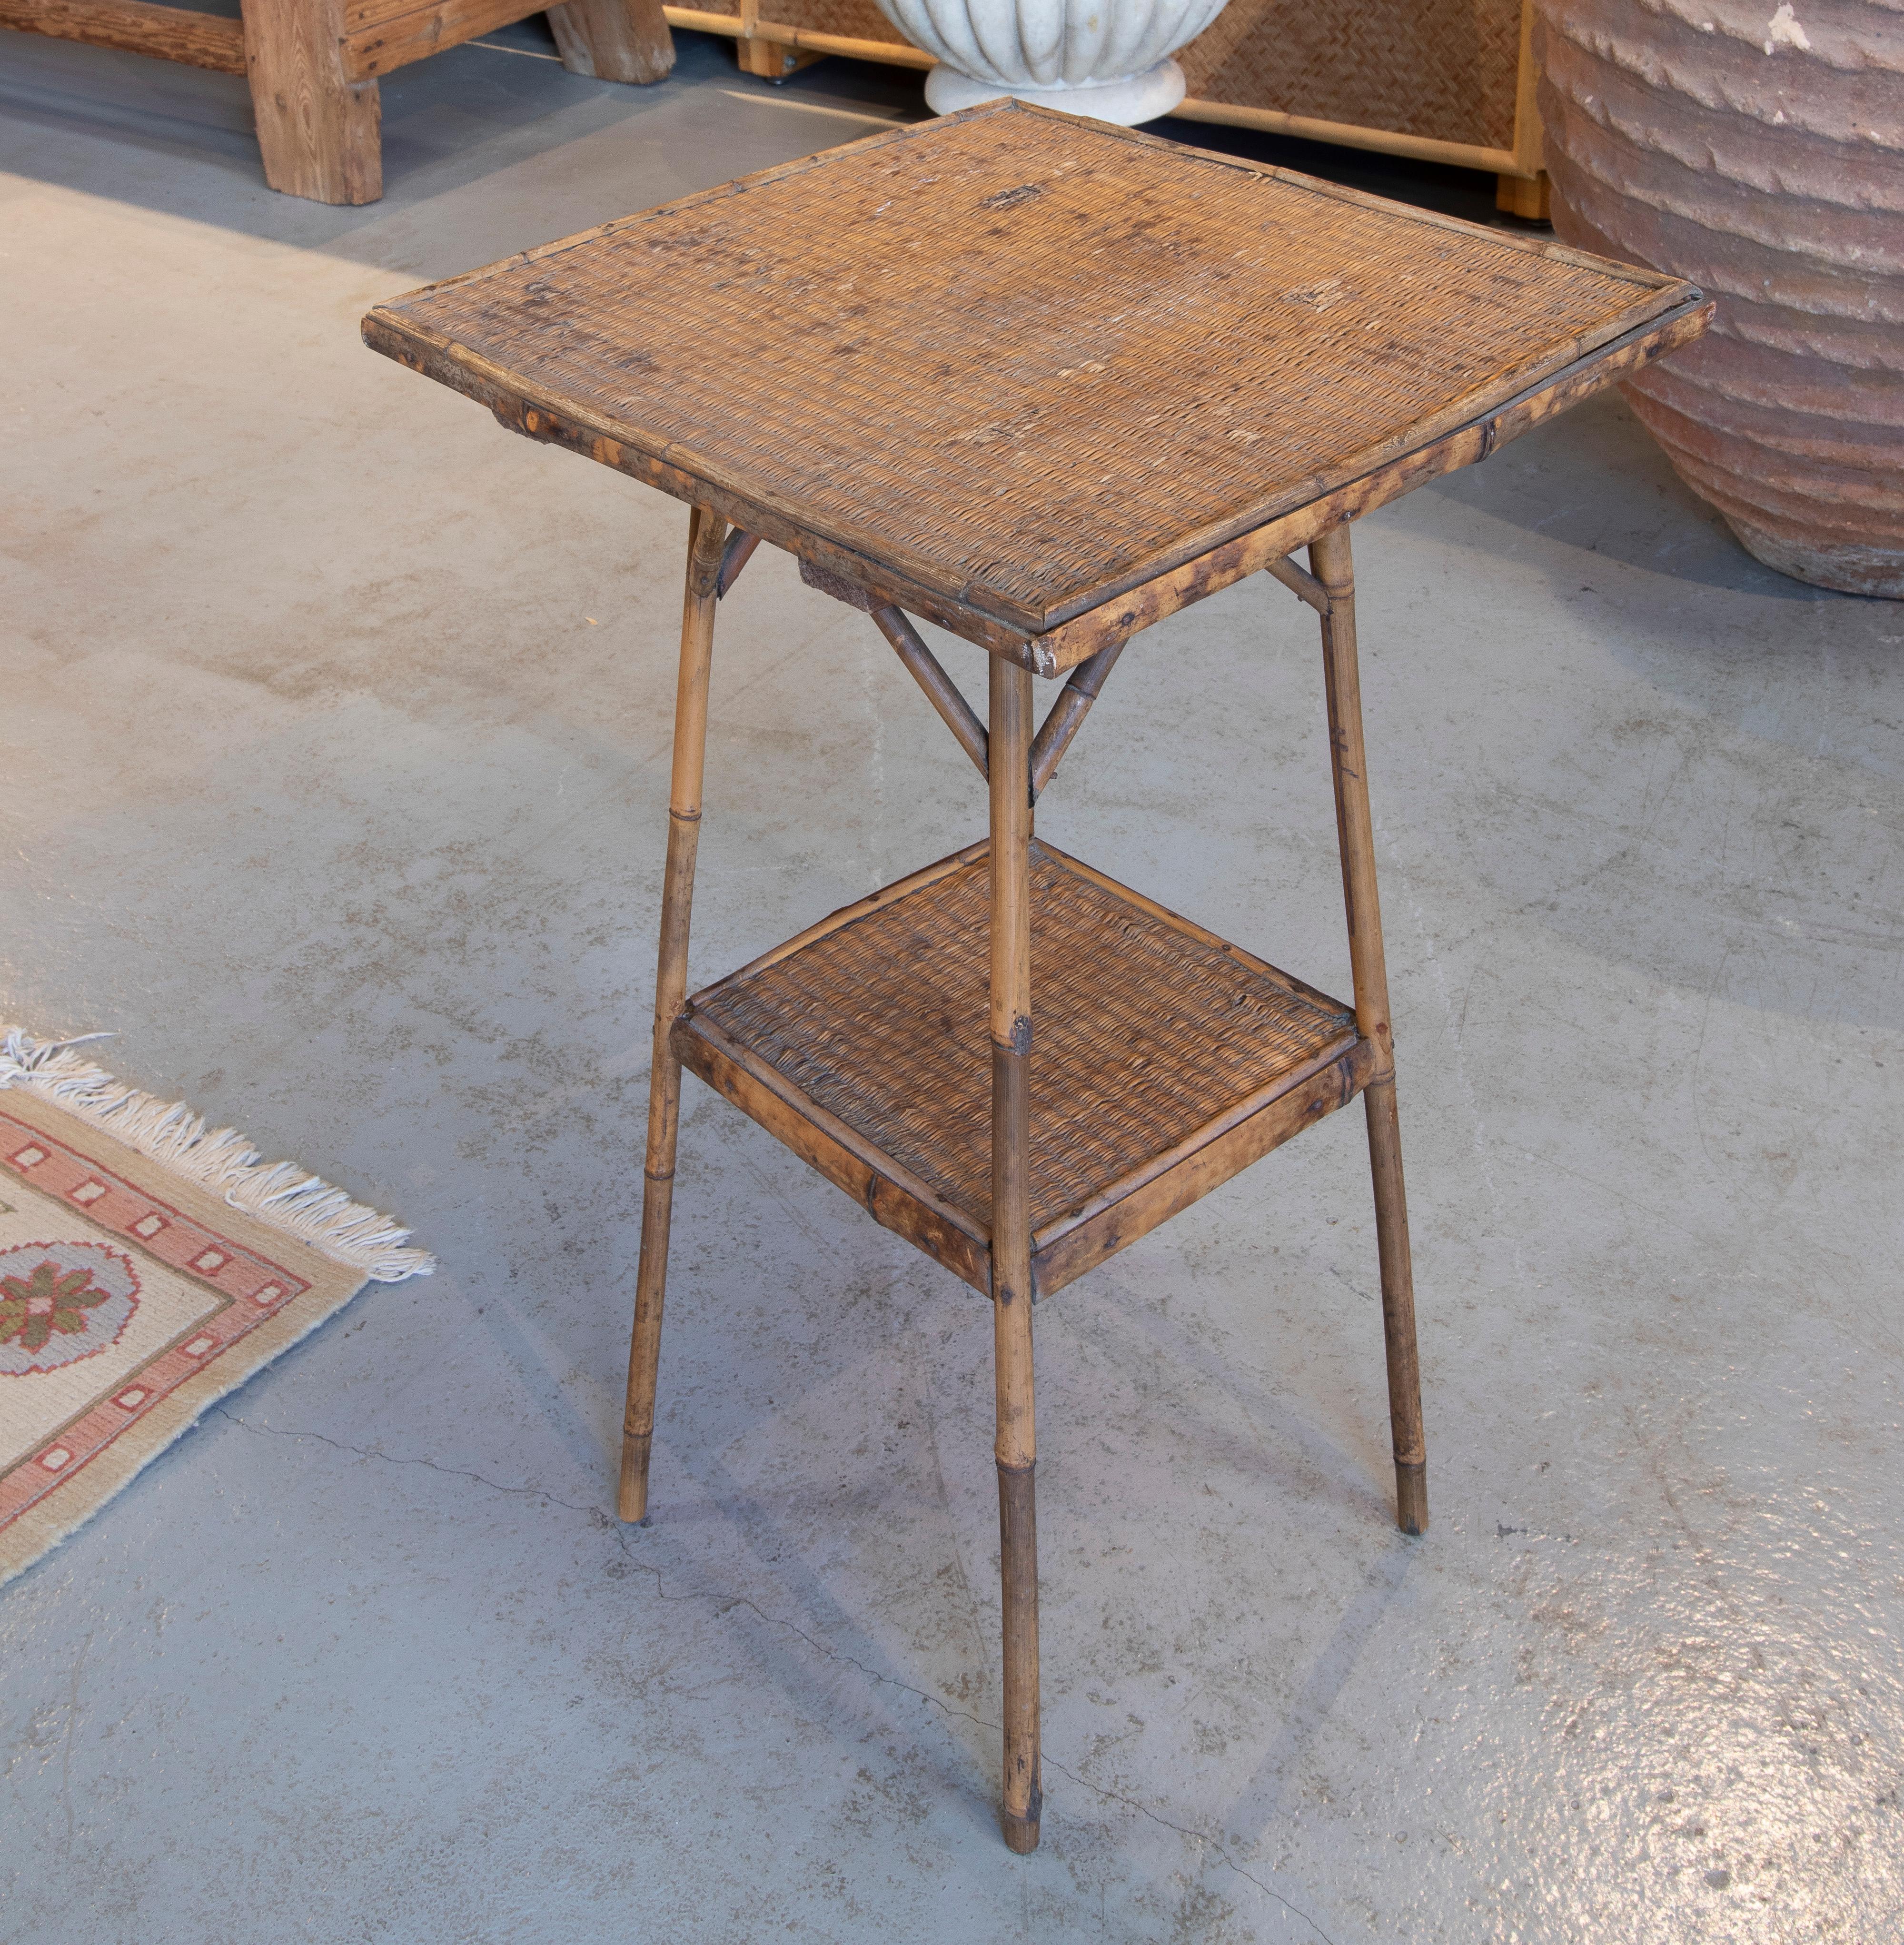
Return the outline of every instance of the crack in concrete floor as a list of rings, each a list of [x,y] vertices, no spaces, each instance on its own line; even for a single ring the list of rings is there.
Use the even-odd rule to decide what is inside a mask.
[[[867,1678],[907,1694],[951,1716],[959,1717],[999,1736],[1001,1725],[870,1667],[855,1657],[831,1648],[791,1621],[769,1614],[747,1595],[728,1591],[676,1595],[668,1591],[662,1569],[633,1550],[627,1527],[600,1508],[565,1500],[544,1487],[509,1485],[470,1469],[447,1466],[426,1456],[392,1455],[373,1447],[356,1446],[311,1429],[292,1430],[255,1424],[220,1404],[207,1411],[254,1435],[294,1440],[311,1439],[341,1453],[393,1466],[414,1466],[473,1482],[502,1495],[535,1498],[583,1517],[597,1529],[608,1531],[629,1564],[652,1575],[657,1597],[664,1601],[708,1601],[720,1613],[744,1607],[763,1623],[793,1635],[825,1659],[853,1668]],[[1171,1820],[1135,1799],[1098,1785],[1043,1750],[1043,1762],[1102,1801],[1120,1803],[1175,1834],[1196,1842],[1299,1919],[1327,1945],[1334,1943],[1310,1916],[1235,1860],[1220,1839]]]

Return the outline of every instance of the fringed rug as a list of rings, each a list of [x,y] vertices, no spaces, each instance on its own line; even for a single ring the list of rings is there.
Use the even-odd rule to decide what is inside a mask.
[[[78,1042],[37,1043],[20,1029],[0,1028],[0,1585],[15,1576],[87,1519],[214,1403],[349,1302],[367,1284],[430,1273],[434,1262],[387,1218],[291,1164],[269,1164],[234,1130],[208,1130],[202,1117],[122,1084],[73,1050]]]

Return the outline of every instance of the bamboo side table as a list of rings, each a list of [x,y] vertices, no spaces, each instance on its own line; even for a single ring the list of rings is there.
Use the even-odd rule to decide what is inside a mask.
[[[1364,1099],[1374,1182],[1399,1524],[1426,1527],[1425,1466],[1392,1048],[1363,751],[1348,522],[1699,334],[1710,307],[1685,283],[1077,118],[1003,102],[767,171],[379,306],[363,323],[371,346],[487,405],[510,429],[573,448],[691,504],[639,1271],[619,1500],[624,1519],[645,1518],[682,1068],[696,1073],[892,1228],[993,1301],[1004,1635],[1003,1824],[1012,1850],[1036,1847],[1040,1820],[1033,1305],[1358,1093]],[[1345,1006],[1035,840],[1033,807],[1128,640],[1152,622],[1260,569],[1319,613],[1354,996]],[[763,538],[797,554],[807,581],[870,616],[988,784],[988,837],[845,909],[689,999],[687,958],[716,604]],[[989,721],[980,723],[907,618],[925,615],[989,655]],[[1034,732],[1033,680],[1067,681]]]

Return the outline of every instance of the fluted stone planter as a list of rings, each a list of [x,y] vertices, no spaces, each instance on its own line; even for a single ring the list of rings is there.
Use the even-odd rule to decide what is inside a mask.
[[[943,114],[1005,95],[1129,126],[1169,113],[1185,97],[1183,70],[1169,56],[1200,35],[1220,14],[1226,0],[877,0],[883,14],[913,43],[938,59],[926,85],[928,104]]]
[[[1887,0],[1541,0],[1537,48],[1556,231],[1569,242],[1688,277],[1718,300],[1715,329],[1627,387],[1636,410],[1690,485],[1718,508],[1750,552],[1779,571],[1831,588],[1904,599],[1904,14]]]

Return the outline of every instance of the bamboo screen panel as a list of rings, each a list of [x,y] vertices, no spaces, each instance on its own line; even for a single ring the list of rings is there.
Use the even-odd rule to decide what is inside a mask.
[[[1178,54],[1192,98],[1225,105],[1262,108],[1342,124],[1503,149],[1514,146],[1520,19],[1520,0],[1233,0],[1209,29]]]
[[[1521,0],[1233,0],[1206,32],[1178,54],[1192,100],[1258,109],[1482,147],[1514,147]],[[900,45],[910,45],[870,0],[761,0],[760,19],[806,30]]]
[[[811,31],[905,46],[911,45],[871,0],[762,0],[761,19]]]

